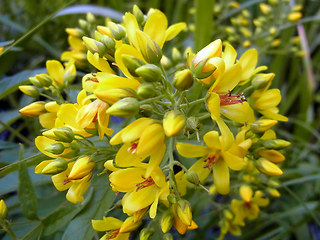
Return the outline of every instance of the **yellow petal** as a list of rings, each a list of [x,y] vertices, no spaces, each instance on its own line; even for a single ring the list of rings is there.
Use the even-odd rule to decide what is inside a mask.
[[[248,79],[253,75],[255,68],[257,64],[257,59],[258,53],[256,49],[249,49],[240,57],[239,62],[241,66],[242,70],[241,78],[240,81],[243,81]]]
[[[121,233],[128,233],[134,231],[141,223],[141,221],[136,222],[134,221],[134,217],[128,217],[123,223],[121,226],[120,230],[118,231]]]
[[[223,75],[217,83],[213,90],[212,91],[223,94],[223,93],[227,93],[235,88],[239,82],[240,81],[241,71],[241,65],[238,63],[228,69]]]
[[[97,231],[106,231],[115,229],[120,228],[123,222],[120,220],[113,217],[103,217],[103,220],[92,220],[92,224],[93,228]]]
[[[210,173],[210,169],[209,168],[205,168],[205,166],[207,163],[201,159],[202,160],[199,160],[194,164],[191,166],[189,170],[191,171],[195,171],[198,177],[200,182],[202,182],[208,177]]]
[[[103,107],[98,108],[98,131],[100,140],[102,140],[104,135],[104,134],[109,135],[111,135],[113,133],[113,129],[109,128],[108,129],[109,119],[110,116],[107,113],[106,115],[107,106]]]
[[[137,48],[138,46],[136,35],[136,32],[139,28],[137,21],[134,15],[130,13],[127,12],[123,17],[123,21],[125,26],[128,39],[131,45],[132,45]]]
[[[182,31],[185,29],[186,29],[186,23],[182,22],[181,23],[177,23],[173,25],[172,25],[166,30],[165,35],[165,41],[167,41],[171,40],[175,37]]]
[[[282,170],[275,164],[266,159],[262,158],[261,158],[257,161],[259,161],[258,169],[262,172],[268,175],[273,176],[278,176],[283,174]]]
[[[109,175],[109,179],[113,188],[113,190],[117,191],[122,192],[136,191],[136,185],[134,185],[144,181],[145,179],[141,177],[145,175],[145,169],[141,168],[128,168],[126,169],[121,169],[114,172]]]
[[[49,75],[53,78],[53,80],[61,85],[63,85],[64,81],[63,79],[64,73],[64,68],[62,64],[58,61],[54,60],[48,60],[46,63],[46,67]]]
[[[222,56],[225,61],[226,70],[230,68],[234,64],[237,54],[236,50],[234,49],[232,45],[226,42],[224,42],[225,48],[223,53]]]
[[[216,187],[218,193],[223,194],[228,194],[229,192],[229,181],[230,183],[229,170],[227,164],[222,160],[218,160],[213,166],[213,180]]]
[[[176,148],[178,152],[181,156],[189,158],[200,157],[204,156],[208,154],[210,150],[210,148],[204,146],[188,144],[187,144],[179,142],[176,144]]]
[[[240,194],[242,198],[245,202],[250,202],[252,198],[253,194],[253,192],[250,186],[246,185],[242,185],[240,188]]]
[[[167,18],[166,17],[161,11],[157,10],[154,10],[149,16],[144,27],[144,32],[150,36],[150,38],[156,42],[161,49],[165,41],[165,37],[168,24]]]
[[[89,63],[99,70],[103,72],[105,72],[109,73],[114,74],[114,72],[110,66],[107,60],[103,58],[100,58],[98,53],[94,53],[94,54],[89,51],[87,51],[87,58]]]
[[[130,45],[126,44],[122,44],[119,48],[116,49],[115,56],[115,61],[120,70],[124,73],[123,74],[129,78],[135,79],[136,78],[132,76],[123,62],[122,57],[124,54],[136,57],[141,60],[145,62],[145,61],[141,53],[134,47]]]
[[[206,145],[212,149],[217,150],[221,149],[221,146],[219,138],[219,133],[216,131],[211,131],[207,133],[206,133],[203,138],[205,143],[208,144]]]
[[[51,153],[45,150],[46,147],[52,144],[57,143],[58,143],[57,141],[50,139],[44,136],[37,136],[35,140],[35,144],[39,151],[40,151],[44,154],[48,156],[54,158],[58,158],[56,157],[61,156],[65,154],[66,154],[72,150],[69,149],[65,149],[63,153],[58,155]],[[67,144],[63,143],[61,143],[65,145]]]
[[[134,90],[138,90],[137,89],[140,84],[140,82],[139,81],[132,78],[127,78],[114,75],[109,74],[111,73],[100,72],[98,73],[97,74],[97,78],[99,82],[100,82],[96,88],[96,91],[103,91],[103,90],[115,88],[122,87],[130,88]]]
[[[83,179],[72,182],[72,184],[68,191],[66,195],[67,200],[70,202],[75,203],[83,201],[83,195],[86,191],[90,185],[90,180],[92,176],[92,173],[83,178]]]
[[[279,163],[284,161],[285,160],[285,156],[283,155],[278,151],[272,149],[270,150],[263,149],[265,150],[262,150],[258,151],[258,154],[262,157],[274,163]]]
[[[219,118],[220,118],[220,99],[219,95],[214,92],[212,92],[209,97],[207,101],[207,107],[208,109],[211,114],[212,119],[215,120]]]
[[[35,167],[34,172],[37,174],[41,174],[42,170],[50,163],[54,160],[46,160],[44,161],[43,161],[40,163]]]
[[[232,145],[234,141],[234,137],[232,133],[228,127],[225,123],[221,118],[218,118],[216,121],[221,132],[221,145],[223,150],[225,150],[229,149]]]
[[[221,114],[230,119],[236,122],[243,123],[250,123],[254,122],[255,119],[253,110],[247,102],[242,102],[244,103],[238,103],[229,105],[225,105],[220,107]]]
[[[165,153],[166,146],[167,145],[163,144],[150,156],[149,164],[148,162],[148,167],[145,174],[145,177],[148,178],[154,169],[159,166],[162,160]]]
[[[50,129],[55,127],[55,122],[57,115],[56,113],[44,113],[39,116],[39,121],[42,127],[45,128]]]
[[[55,175],[51,177],[52,181],[54,185],[58,191],[63,191],[71,187],[72,183],[72,181],[66,181],[68,180],[68,176],[74,164],[74,162],[68,164],[68,169],[65,171]]]
[[[139,156],[130,152],[129,149],[131,145],[131,143],[125,143],[119,150],[116,156],[115,161],[116,165],[119,167],[125,167],[136,166],[136,165],[144,160],[146,156]]]
[[[155,200],[152,204],[149,211],[149,215],[151,219],[154,219],[156,216],[158,203],[160,194],[160,190],[156,195]]]
[[[254,105],[259,109],[263,110],[275,107],[276,106],[280,103],[281,99],[280,89],[269,89],[261,94],[259,98],[255,101]]]
[[[238,171],[242,169],[246,166],[246,162],[245,162],[244,158],[238,156],[231,153],[227,151],[226,152],[222,152],[223,158],[224,162],[225,161],[229,168],[231,168],[233,170]]]
[[[288,118],[271,110],[260,110],[259,112],[266,117],[272,119],[276,120],[281,121],[287,122],[288,120]]]

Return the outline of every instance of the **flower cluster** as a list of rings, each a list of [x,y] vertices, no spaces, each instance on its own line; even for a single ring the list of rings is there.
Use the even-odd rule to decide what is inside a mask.
[[[291,143],[276,138],[276,132],[270,129],[280,121],[288,121],[286,117],[279,114],[278,105],[281,99],[280,90],[270,88],[274,73],[264,73],[266,66],[257,67],[258,52],[250,48],[237,59],[237,52],[229,43],[216,40],[195,54],[188,47],[182,55],[175,47],[171,57],[164,54],[163,47],[187,27],[185,23],[179,23],[169,26],[166,16],[159,10],[151,9],[145,16],[136,5],[131,13],[124,14],[122,23],[118,24],[108,19],[104,26],[96,26],[95,16],[87,14],[87,20],[80,20],[80,28],[67,28],[70,50],[63,53],[61,57],[63,64],[55,60],[47,61],[47,74],[40,74],[29,79],[32,85],[19,87],[22,92],[35,98],[46,97],[50,101],[36,101],[20,110],[21,115],[38,116],[40,123],[45,130],[35,140],[36,147],[49,158],[36,166],[35,173],[52,175],[52,182],[59,192],[67,190],[66,199],[74,203],[81,202],[92,178],[108,175],[111,188],[121,200],[121,209],[127,216],[123,221],[113,217],[105,217],[101,220],[92,220],[93,229],[104,232],[102,239],[128,239],[131,232],[137,229],[145,218],[156,219],[167,239],[173,238],[168,232],[173,226],[181,235],[198,227],[192,216],[192,205],[187,197],[198,188],[207,191],[213,198],[217,195],[230,195],[231,203],[221,205],[221,238],[229,232],[236,235],[240,234],[246,220],[254,220],[258,215],[260,208],[269,204],[269,196],[279,197],[279,193],[276,189],[277,182],[271,177],[283,174],[279,166],[285,158],[281,150]],[[74,100],[70,93],[70,85],[78,80],[75,66],[90,72],[82,77],[82,86]],[[140,239],[147,239],[152,233],[151,227],[142,229]],[[114,117],[122,117],[123,127],[119,130]],[[100,169],[100,161],[104,161],[104,169]]]

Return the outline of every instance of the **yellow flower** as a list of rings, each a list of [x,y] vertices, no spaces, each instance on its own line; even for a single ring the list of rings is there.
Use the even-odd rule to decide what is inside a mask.
[[[39,102],[34,102],[19,110],[19,113],[24,115],[27,116],[33,117],[34,116],[38,116],[44,113],[45,111],[45,103],[43,102],[37,101]]]
[[[44,128],[51,129],[55,127],[55,121],[57,117],[57,113],[60,107],[60,106],[57,102],[53,101],[52,101],[50,102],[49,102],[44,105],[45,109],[47,112],[40,115],[39,117],[39,121],[42,127]]]
[[[120,169],[115,171],[109,175],[109,178],[113,191],[126,192],[122,200],[123,211],[129,215],[133,215],[134,213],[139,211],[150,206],[149,214],[151,218],[155,218],[157,211],[157,207],[159,199],[163,201],[167,201],[167,195],[169,194],[169,190],[166,178],[162,171],[159,167],[154,168],[150,175],[147,175],[147,164],[140,164],[139,167],[133,167],[125,169]]]
[[[234,143],[228,150],[223,149],[221,139],[217,131],[212,131],[204,134],[204,140],[208,147],[204,146],[181,143],[177,143],[176,148],[180,155],[191,158],[196,157],[202,157],[188,170],[195,171],[198,175],[200,182],[206,179],[212,168],[213,174],[213,180],[217,190],[221,194],[229,194],[229,168],[238,171],[244,168],[246,164],[244,157],[246,153],[246,149]]]
[[[191,224],[189,221],[187,225],[179,216],[176,209],[175,209],[173,205],[172,204],[171,211],[172,211],[174,215],[174,219],[173,224],[176,229],[179,233],[183,235],[188,230],[193,230],[198,228],[198,226],[191,218]],[[189,218],[188,221],[190,220]],[[180,215],[181,217],[181,214]]]
[[[176,111],[173,110],[167,113],[166,114],[163,120],[163,126],[166,136],[170,136],[169,137],[178,135],[180,131],[184,128],[185,122],[185,117],[180,113]]]
[[[67,83],[73,81],[76,75],[76,70],[75,66],[72,62],[68,62],[65,67],[58,61],[54,60],[48,60],[46,63],[46,67],[49,75],[53,81],[53,83],[56,87],[61,88]]]
[[[76,160],[74,165],[73,165],[72,169],[69,174],[68,179],[71,180],[77,180],[81,179],[90,174],[95,166],[95,162],[90,160],[90,157],[88,156],[83,156]]]
[[[0,220],[2,220],[6,218],[7,217],[7,213],[8,211],[5,203],[4,200],[1,200],[0,203]]]
[[[100,240],[106,240],[110,239],[117,240],[128,240],[131,232],[138,228],[142,221],[138,222],[134,222],[132,217],[128,217],[124,222],[120,220],[113,217],[103,217],[103,220],[92,220],[92,224],[93,228],[97,231],[101,231],[106,232]]]
[[[300,12],[291,12],[288,16],[288,20],[292,22],[295,22],[301,19],[302,17],[302,13]]]
[[[256,191],[254,195],[252,190],[251,187],[250,187],[246,185],[242,185],[240,189],[240,193],[242,200],[239,200],[233,199],[231,205],[232,203],[232,212],[233,212],[235,216],[234,223],[238,225],[243,226],[245,225],[244,221],[246,218],[250,220],[252,220],[256,219],[259,213],[260,209],[259,207],[267,206],[269,204],[269,200],[268,198],[264,198],[264,194],[260,191]]]
[[[87,54],[86,56],[87,49],[83,43],[82,39],[80,38],[83,36],[75,36],[66,30],[69,35],[68,38],[68,42],[70,46],[70,51],[66,51],[62,53],[61,58],[62,61],[74,62],[77,66],[84,67],[87,63]]]

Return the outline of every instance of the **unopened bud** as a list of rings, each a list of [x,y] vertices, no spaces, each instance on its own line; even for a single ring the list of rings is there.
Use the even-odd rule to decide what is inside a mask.
[[[265,87],[271,82],[275,75],[276,74],[270,73],[266,74],[260,74],[256,75],[252,81],[252,85],[254,89],[261,89]]]
[[[35,87],[40,88],[42,87],[42,85],[36,77],[30,77],[29,80]]]
[[[180,199],[175,205],[175,209],[176,213],[181,221],[186,225],[189,226],[191,226],[192,222],[192,214],[190,205],[188,201],[183,199]]]
[[[20,113],[23,115],[32,117],[34,116],[38,116],[43,113],[45,112],[45,106],[44,108],[45,103],[40,101],[36,102],[34,102],[30,104],[19,110],[19,114]]]
[[[163,235],[163,240],[174,240],[172,234],[168,233],[167,233]]]
[[[262,2],[259,6],[262,13],[266,15],[270,13],[272,9],[268,4],[263,3]]]
[[[0,200],[0,220],[2,220],[6,219],[8,210],[4,201],[5,200]]]
[[[74,134],[71,128],[67,127],[59,127],[61,128],[57,128],[53,129],[53,131],[55,135],[58,139],[60,141],[69,143],[73,141],[74,139]]]
[[[280,197],[280,193],[277,189],[273,188],[267,188],[268,193],[272,196],[275,197]]]
[[[142,60],[138,58],[127,54],[124,54],[120,57],[122,57],[123,62],[125,66],[128,70],[131,75],[135,77],[136,77],[140,76],[136,73],[136,69],[146,64],[142,61]]]
[[[280,139],[266,139],[268,140],[263,140],[262,143],[263,146],[268,149],[274,149],[279,150],[287,147],[291,145],[291,143],[287,141]]]
[[[162,73],[161,74],[161,69],[157,66],[153,64],[148,64],[141,66],[135,70],[136,74],[141,77],[143,81],[150,82],[155,82],[160,80]]]
[[[107,48],[108,49],[112,51],[114,51],[116,43],[114,40],[106,35],[102,35],[100,39],[100,40]]]
[[[164,55],[163,55],[160,62],[161,62],[161,64],[164,68],[166,70],[170,69],[172,67],[172,63],[170,59]]]
[[[79,18],[78,22],[81,28],[87,30],[88,28],[88,22],[86,20],[80,19]]]
[[[191,170],[192,171],[188,171],[186,174],[186,180],[191,183],[197,185],[200,183],[197,173],[195,171]]]
[[[127,117],[132,115],[138,112],[139,108],[139,103],[137,99],[131,97],[127,97],[127,98],[122,99],[117,102],[107,109],[106,113],[114,116],[123,117]]]
[[[88,22],[92,24],[93,23],[94,23],[96,19],[95,20],[95,16],[91,13],[90,12],[86,14],[86,18]]]
[[[155,88],[153,84],[151,83],[146,82],[141,84],[140,84],[137,90],[137,94],[140,98],[144,99],[151,98],[157,96],[158,93]]]
[[[138,24],[142,24],[144,20],[144,15],[143,13],[137,5],[134,5],[133,8],[133,15],[135,16],[138,23]]]
[[[199,122],[197,118],[193,117],[189,117],[188,119],[187,117],[186,124],[186,128],[189,133],[192,133],[196,131],[197,129],[198,131],[199,126]]]
[[[173,110],[171,111],[166,113],[164,118],[163,121],[163,126],[165,134],[169,137],[178,135],[179,133],[183,128],[185,124],[185,117],[179,112],[175,110]]]
[[[263,119],[259,120],[251,124],[250,127],[253,131],[253,132],[257,132],[260,133],[264,132],[272,127],[278,123],[278,121],[276,120],[266,119]]]
[[[174,64],[175,64],[181,61],[182,57],[182,56],[179,50],[175,47],[172,49],[172,60]]]
[[[175,204],[177,202],[177,198],[175,194],[171,193],[167,196],[167,200],[172,204]]]
[[[91,160],[89,156],[84,156],[79,158],[78,158],[72,168],[70,173],[68,177],[69,180],[76,180],[81,179],[89,174],[95,166],[95,162]]]
[[[175,73],[173,83],[172,83],[175,88],[181,90],[185,90],[190,88],[193,84],[193,76],[192,72],[188,69],[184,69],[184,70],[179,71]]]
[[[52,85],[52,81],[51,77],[47,74],[39,74],[35,76],[37,80],[38,80],[42,87],[48,87]]]
[[[34,87],[36,86],[25,85],[23,86],[19,86],[19,90],[24,93],[24,94],[29,96],[32,97],[37,98],[39,95],[40,94],[38,88]]]
[[[101,58],[101,56],[103,56],[106,50],[106,46],[102,43],[91,38],[85,37],[82,38],[84,43],[89,50],[89,51],[93,53],[93,54],[97,52]]]
[[[42,169],[41,174],[50,175],[54,175],[60,173],[64,171],[68,168],[68,163],[65,159],[61,158],[58,158],[52,161],[46,166]]]
[[[143,228],[140,232],[140,238],[138,239],[143,240],[148,240],[154,232],[154,230],[150,228]]]
[[[82,38],[80,37],[84,36],[84,33],[82,29],[78,28],[66,28],[65,31],[70,35],[77,38]]]
[[[260,156],[274,163],[279,163],[284,161],[285,160],[285,156],[280,153],[279,151],[272,149],[269,150],[265,149],[261,149],[263,150],[259,150],[258,153]]]
[[[113,22],[109,21],[108,24],[108,26],[111,31],[112,35],[116,40],[121,40],[124,36],[125,38],[126,33],[125,28],[119,24],[117,24]]]
[[[140,51],[144,58],[147,62],[153,64],[159,64],[162,57],[162,51],[161,49],[155,41],[150,38],[150,36],[143,32],[137,29],[136,34],[139,46]]]
[[[145,117],[149,117],[152,116],[154,107],[152,105],[148,104],[144,104],[140,106],[139,110],[139,114]]]
[[[50,145],[49,145],[45,147],[45,151],[49,152],[53,154],[58,155],[64,152],[65,148],[63,144],[61,143],[55,143]]]
[[[261,157],[258,161],[257,168],[263,173],[272,176],[278,176],[283,174],[282,170],[275,164],[271,162],[266,159],[262,158]]]
[[[293,12],[289,14],[288,19],[289,21],[294,22],[299,21],[301,19],[302,15],[302,13],[300,12]]]
[[[134,97],[135,95],[135,91],[129,88],[116,88],[106,89],[100,90],[99,88],[95,91],[94,92],[95,96],[102,101],[103,101],[111,105],[124,98],[129,97]]]
[[[174,215],[168,210],[164,212],[161,217],[160,223],[161,229],[163,233],[166,233],[172,228],[174,219]]]

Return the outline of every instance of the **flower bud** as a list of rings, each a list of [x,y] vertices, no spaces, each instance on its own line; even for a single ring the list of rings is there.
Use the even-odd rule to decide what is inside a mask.
[[[240,195],[242,199],[246,202],[250,202],[252,200],[253,192],[252,188],[250,186],[246,185],[242,185],[240,188]]]
[[[302,15],[302,13],[300,12],[293,12],[289,14],[288,19],[289,21],[294,22],[299,21],[301,19]]]
[[[148,240],[150,237],[154,232],[154,230],[150,228],[143,228],[140,232],[140,238],[138,239],[143,240]]]
[[[54,175],[60,173],[64,171],[68,168],[68,163],[65,159],[61,158],[58,158],[52,161],[46,166],[42,169],[41,174],[50,175]]]
[[[39,82],[41,85],[41,87],[48,87],[52,85],[52,81],[51,77],[47,74],[39,74],[34,77],[39,81]]]
[[[132,97],[128,97],[118,101],[109,108],[107,109],[106,113],[112,115],[120,117],[125,117],[130,116],[138,112],[139,108],[139,104],[138,100]]]
[[[185,90],[191,88],[191,87],[193,84],[193,76],[192,72],[188,69],[184,69],[184,70],[179,71],[175,73],[173,83],[172,83],[175,88],[181,90]]]
[[[271,84],[272,79],[274,78],[275,74],[271,73],[267,73],[269,74],[260,74],[256,75],[252,81],[252,85],[254,89],[260,89],[265,88],[270,82]]]
[[[29,80],[35,87],[40,88],[42,87],[42,85],[36,77],[30,77]]]
[[[268,149],[274,149],[279,150],[287,147],[291,145],[291,143],[287,141],[280,139],[266,139],[268,140],[263,140],[262,143],[263,146]]]
[[[147,64],[142,66],[141,66],[135,70],[136,74],[141,77],[143,81],[150,82],[155,82],[159,81],[162,75],[161,70],[159,67],[153,64]]]
[[[53,131],[55,135],[58,139],[60,141],[69,143],[73,141],[74,139],[74,134],[71,128],[67,127],[59,127],[61,128],[57,128],[53,129]]]
[[[278,123],[278,121],[276,120],[265,119],[261,119],[251,124],[250,125],[251,130],[254,132],[261,133],[266,131]]]
[[[181,221],[186,225],[189,226],[191,226],[192,222],[192,214],[190,205],[188,201],[183,199],[180,199],[175,205],[175,209],[176,213]]]
[[[146,64],[142,61],[142,60],[138,58],[127,54],[124,54],[121,56],[124,64],[126,68],[127,68],[129,72],[132,76],[136,77],[140,76],[136,73],[136,69],[144,65]]]
[[[150,38],[150,36],[143,32],[137,29],[136,34],[138,42],[138,47],[145,60],[149,63],[154,64],[159,64],[162,57],[162,51],[161,49],[155,41]]]
[[[69,35],[74,36],[72,37],[80,38],[84,36],[84,31],[82,29],[78,28],[66,28],[65,30],[68,34]]]
[[[182,57],[182,56],[179,50],[175,47],[172,49],[172,60],[174,64],[176,64],[181,61]]]
[[[22,85],[24,86],[19,86],[19,90],[24,93],[24,94],[29,96],[32,97],[37,98],[39,95],[40,94],[38,88],[34,87],[36,86]]]
[[[267,188],[268,193],[272,196],[275,197],[280,197],[281,196],[278,190],[274,188]]]
[[[78,22],[81,28],[87,30],[89,26],[88,22],[86,20],[80,19],[79,18]]]
[[[156,91],[155,86],[151,83],[146,82],[141,84],[140,84],[137,90],[137,94],[140,98],[144,99],[151,98],[157,96],[158,92]]]
[[[191,170],[192,171],[188,171],[186,174],[186,180],[191,183],[197,185],[199,185],[200,182],[197,174],[195,171]]]
[[[108,26],[111,31],[112,35],[116,40],[120,40],[126,36],[126,32],[124,27],[122,25],[114,23],[115,22],[109,21],[108,24]]]
[[[6,219],[8,210],[4,201],[5,200],[0,200],[0,220],[2,220]]]
[[[135,90],[133,90],[129,88],[112,88],[110,89],[99,90],[94,91],[95,96],[102,101],[103,101],[111,105],[124,98],[129,97],[133,97],[136,95],[134,91]]]
[[[40,101],[38,101],[30,104],[19,110],[19,114],[20,113],[23,115],[32,117],[34,116],[38,116],[43,113],[45,112],[45,106],[44,108],[45,103]]]
[[[97,52],[101,58],[103,56],[106,50],[106,48],[104,44],[91,38],[85,37],[82,38],[84,43],[89,50],[89,51],[93,53],[93,54]]]
[[[197,78],[202,79],[207,77],[211,75],[215,69],[211,66],[208,64],[206,64],[209,59],[212,58],[217,57],[221,57],[222,55],[222,43],[220,39],[218,39],[208,45],[201,50],[196,54],[192,60],[191,69]]]
[[[258,153],[260,156],[274,163],[279,163],[284,161],[285,160],[285,156],[281,154],[281,153],[276,150],[270,149],[271,150],[263,149],[261,150],[259,150]]]
[[[64,145],[61,143],[56,143],[49,145],[45,147],[45,151],[49,152],[56,155],[63,153],[65,149]]]
[[[106,46],[108,50],[114,51],[115,49],[116,42],[111,38],[106,35],[101,35],[100,41]]]
[[[92,24],[95,23],[96,20],[94,15],[92,13],[88,12],[86,15],[86,18],[88,22]]]
[[[197,118],[193,117],[189,117],[188,119],[187,117],[186,123],[186,127],[187,131],[191,134],[198,130],[200,125],[199,126],[199,122]]]
[[[267,15],[271,12],[272,8],[267,4],[263,3],[262,2],[259,6],[262,13],[266,15]]]
[[[263,173],[272,176],[278,176],[283,174],[282,170],[276,165],[275,164],[271,162],[266,159],[262,158],[261,157],[258,161],[257,168]]]
[[[149,117],[152,116],[154,107],[152,105],[148,104],[144,104],[140,106],[139,110],[139,114],[145,117]]]
[[[172,204],[175,204],[177,202],[177,198],[175,194],[171,193],[167,196],[167,200]]]
[[[168,233],[167,233],[163,235],[163,240],[174,240],[172,234]]]
[[[91,173],[92,170],[95,166],[95,162],[91,160],[89,156],[85,156],[78,158],[72,168],[70,173],[68,177],[69,180],[76,180],[81,179]]]
[[[142,24],[144,20],[144,15],[143,13],[137,5],[134,5],[133,8],[133,15],[135,16],[138,23],[138,24]]]
[[[163,233],[166,233],[172,228],[174,219],[174,215],[168,210],[166,211],[162,214],[162,216],[160,222],[161,229]]]
[[[179,133],[183,128],[185,124],[185,117],[179,112],[175,110],[173,110],[171,111],[166,113],[164,118],[163,121],[163,126],[165,134],[169,137],[178,135]]]
[[[161,62],[161,64],[164,68],[166,70],[170,69],[172,67],[172,63],[170,59],[164,55],[163,55],[160,62]]]

